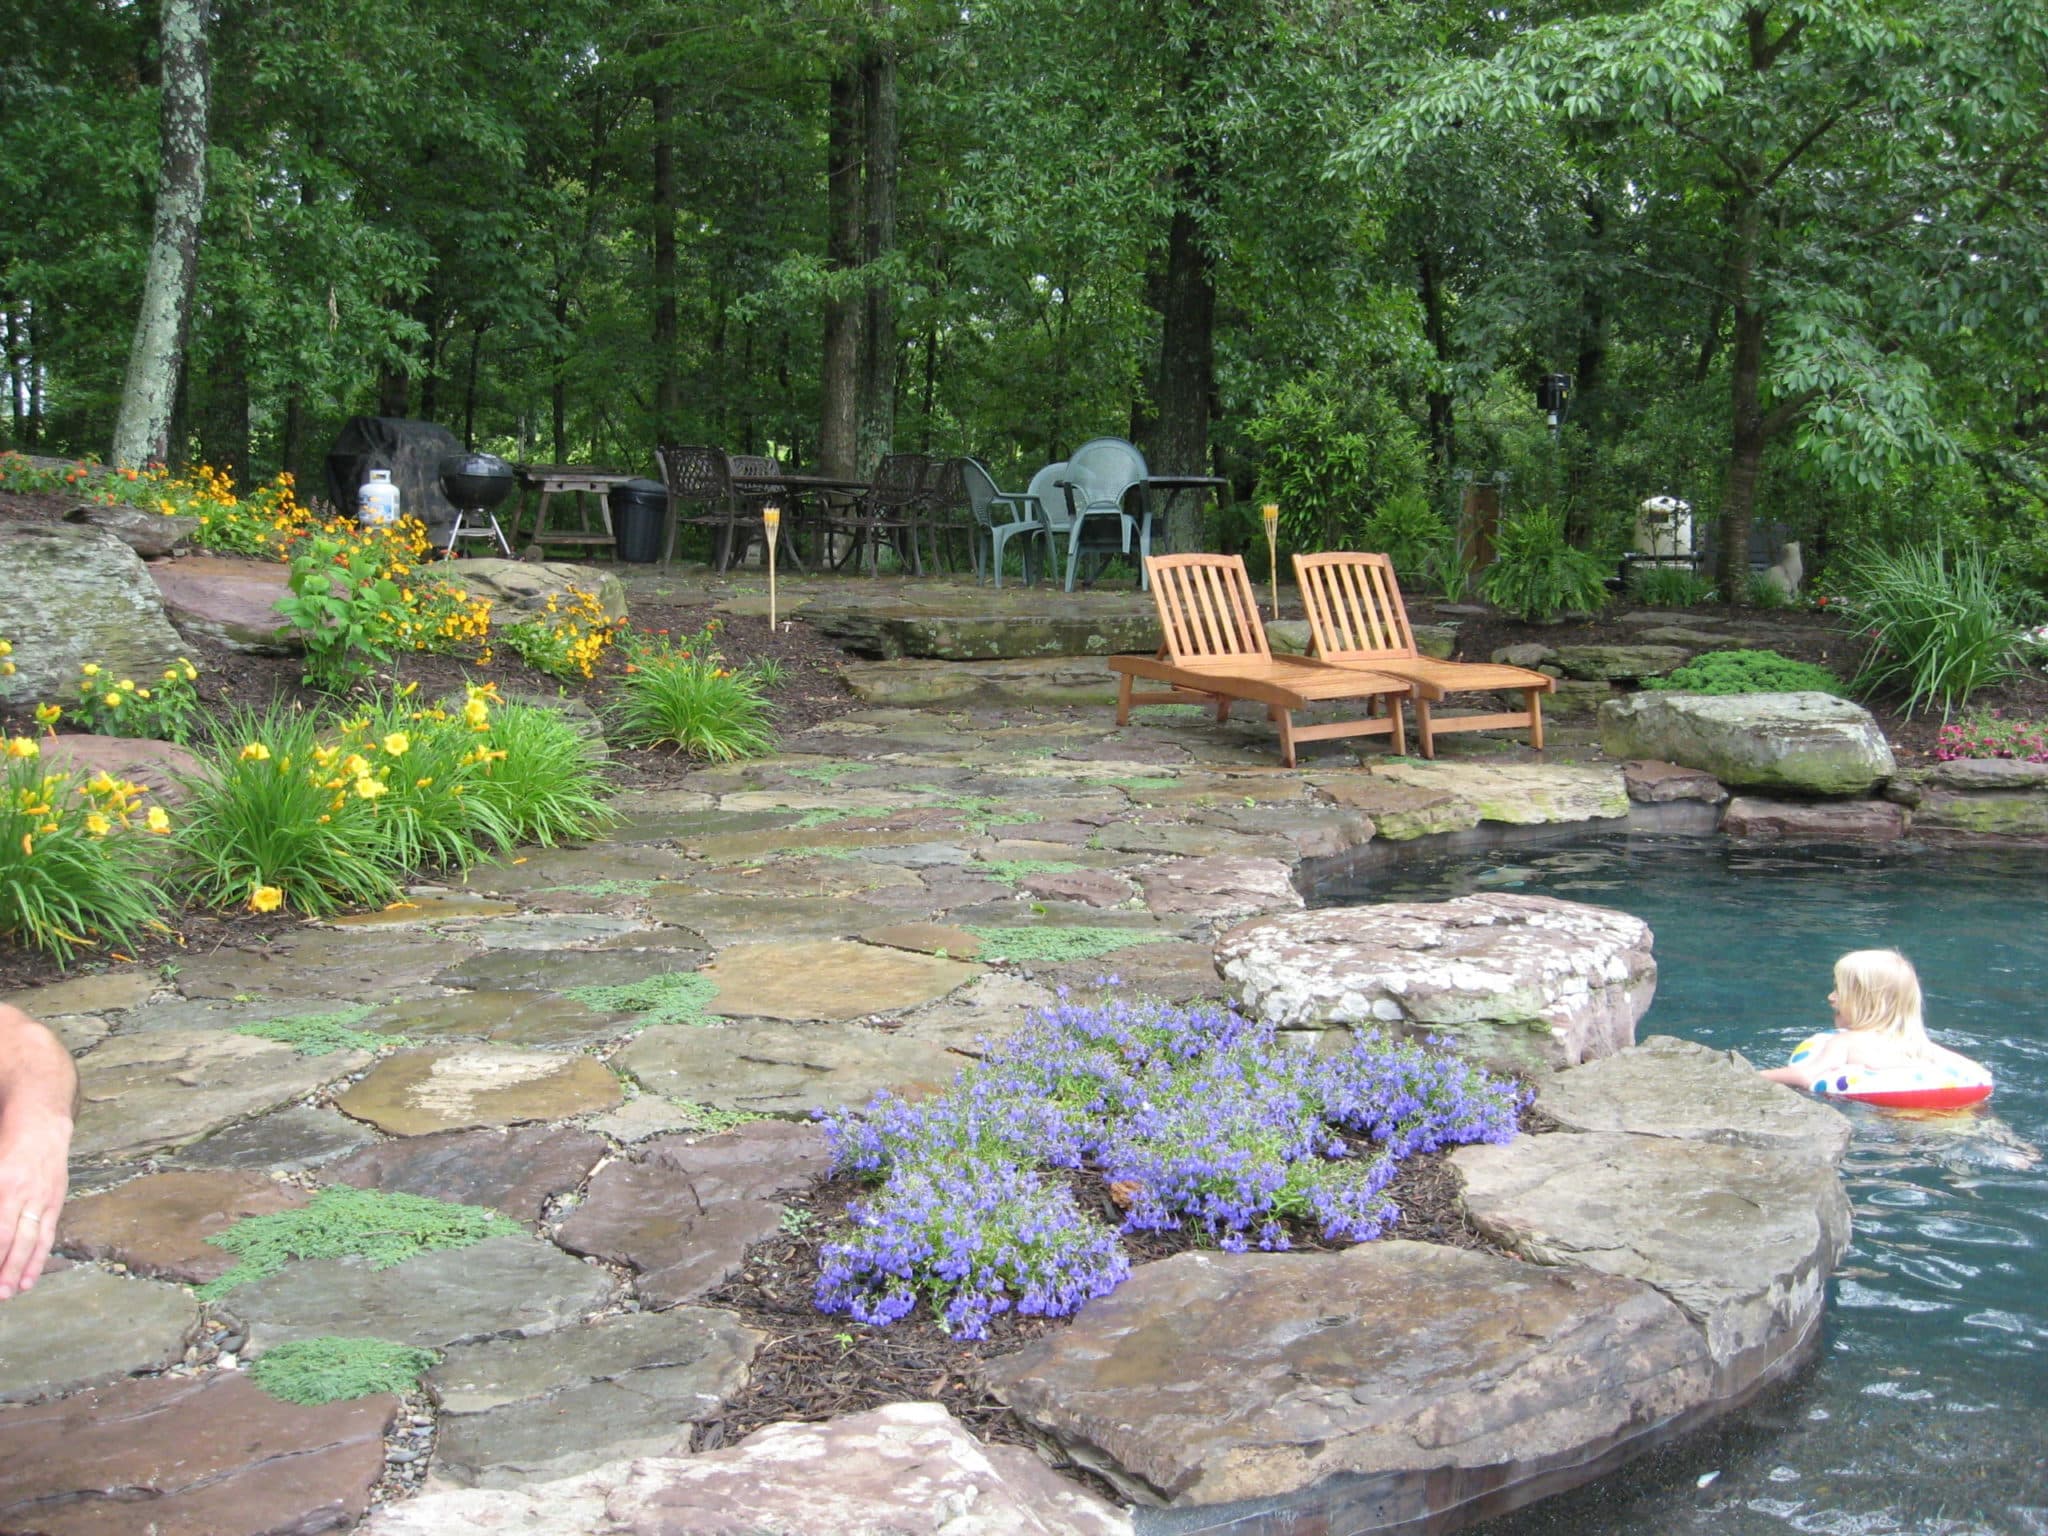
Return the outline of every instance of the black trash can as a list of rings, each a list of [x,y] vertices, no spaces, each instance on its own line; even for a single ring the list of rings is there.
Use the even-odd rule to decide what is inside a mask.
[[[655,563],[661,556],[667,510],[667,492],[662,482],[649,479],[632,479],[613,487],[607,495],[618,560],[628,563]]]

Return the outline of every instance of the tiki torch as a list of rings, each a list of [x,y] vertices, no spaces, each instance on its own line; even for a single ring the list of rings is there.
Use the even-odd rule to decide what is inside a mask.
[[[1268,503],[1261,506],[1261,517],[1268,546],[1269,560],[1269,579],[1271,587],[1273,620],[1277,622],[1280,616],[1277,588],[1277,534],[1279,511],[1277,504]]]
[[[765,532],[768,582],[770,627],[772,635],[776,628],[776,558],[780,524],[782,515],[780,505],[768,504],[761,509]]]

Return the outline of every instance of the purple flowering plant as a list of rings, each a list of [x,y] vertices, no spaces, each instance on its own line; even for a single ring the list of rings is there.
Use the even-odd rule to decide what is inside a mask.
[[[1437,1046],[1359,1034],[1346,1049],[1325,1057],[1278,1040],[1274,1027],[1218,1005],[1176,1006],[1150,999],[1061,1000],[964,1073],[947,1094],[913,1104],[883,1093],[865,1110],[826,1117],[835,1169],[875,1181],[876,1193],[849,1208],[852,1234],[825,1246],[814,1299],[819,1309],[886,1326],[926,1304],[945,1326],[965,1338],[981,1339],[997,1314],[1063,1316],[1116,1287],[1130,1270],[1116,1233],[1083,1211],[1067,1181],[1075,1169],[1100,1175],[1123,1214],[1123,1232],[1183,1230],[1229,1251],[1288,1248],[1290,1224],[1333,1244],[1374,1239],[1397,1215],[1384,1193],[1403,1157],[1449,1145],[1512,1140],[1525,1092]]]

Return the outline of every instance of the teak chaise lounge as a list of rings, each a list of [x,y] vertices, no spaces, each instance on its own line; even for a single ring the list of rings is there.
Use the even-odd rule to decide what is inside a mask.
[[[1544,743],[1540,696],[1555,689],[1555,681],[1541,672],[1505,664],[1444,661],[1422,656],[1417,649],[1392,564],[1386,555],[1369,553],[1296,554],[1293,561],[1311,631],[1314,655],[1326,662],[1408,680],[1415,685],[1415,705],[1422,755],[1433,759],[1436,736],[1450,732],[1527,727],[1531,748],[1541,750]],[[1522,691],[1525,703],[1520,711],[1435,718],[1431,706],[1450,693],[1507,690]]]
[[[1126,655],[1109,657],[1109,667],[1120,675],[1116,722],[1127,724],[1133,704],[1178,701],[1213,702],[1217,721],[1227,720],[1233,703],[1247,701],[1265,705],[1277,728],[1283,765],[1296,766],[1296,742],[1368,735],[1389,735],[1394,754],[1405,753],[1403,705],[1413,691],[1406,680],[1305,658],[1271,653],[1242,557],[1193,554],[1145,557],[1145,567],[1165,638],[1157,657]],[[1297,727],[1292,712],[1322,701],[1384,700],[1387,715]],[[1140,677],[1169,684],[1167,691],[1136,694],[1132,684]]]

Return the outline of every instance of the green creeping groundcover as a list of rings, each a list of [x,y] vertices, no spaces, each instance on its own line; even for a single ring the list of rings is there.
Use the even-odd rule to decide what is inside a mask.
[[[388,1268],[422,1252],[468,1246],[492,1237],[518,1235],[527,1229],[495,1210],[406,1194],[349,1188],[328,1188],[303,1208],[245,1218],[207,1240],[241,1259],[234,1269],[196,1291],[201,1300],[215,1300],[235,1288],[277,1273],[288,1261],[366,1256],[373,1268]]]
[[[247,1371],[256,1384],[271,1395],[287,1402],[310,1407],[382,1393],[402,1393],[415,1389],[421,1376],[439,1361],[437,1352],[374,1338],[349,1338],[328,1336],[282,1343],[252,1362]]]
[[[717,993],[716,983],[699,973],[677,972],[656,975],[626,984],[582,986],[565,990],[564,997],[599,1012],[630,1012],[640,1015],[632,1022],[639,1027],[676,1024],[704,1025],[721,1021],[708,1007]]]
[[[1175,935],[1153,931],[1058,925],[1031,927],[972,927],[967,929],[982,942],[975,958],[984,961],[1023,961],[1049,963],[1091,960],[1134,945],[1172,940]]]

